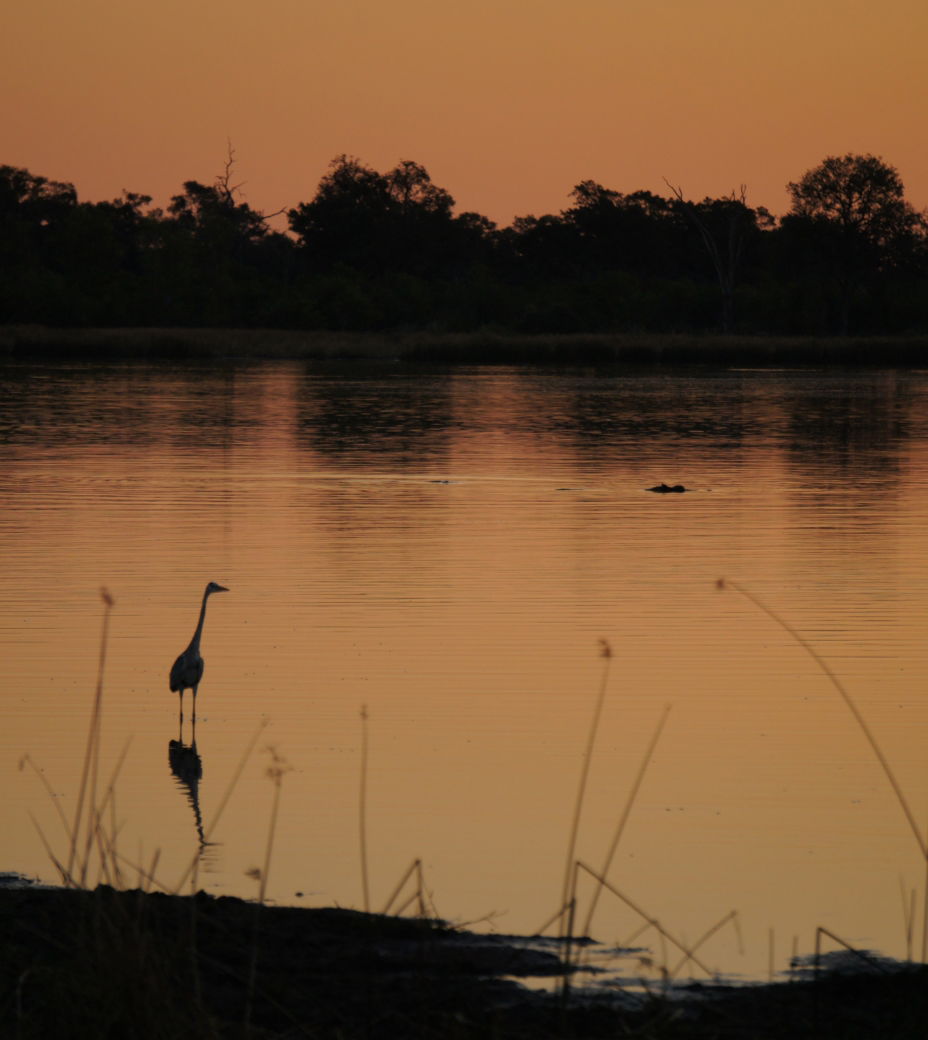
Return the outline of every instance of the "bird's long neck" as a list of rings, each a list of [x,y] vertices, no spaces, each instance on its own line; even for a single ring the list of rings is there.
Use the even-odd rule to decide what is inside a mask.
[[[204,624],[207,603],[209,592],[207,589],[204,594],[201,606],[197,627],[191,641],[188,649],[198,653]]]

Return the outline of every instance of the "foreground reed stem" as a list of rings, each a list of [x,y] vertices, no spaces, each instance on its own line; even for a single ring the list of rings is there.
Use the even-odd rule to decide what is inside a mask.
[[[662,926],[658,920],[647,913],[622,892],[582,861],[577,861],[577,869],[582,870],[619,899],[657,931],[660,936],[678,948],[684,956],[683,964],[690,960],[710,977],[715,977],[716,973],[696,956],[695,947],[688,945],[675,937]],[[733,917],[734,912],[730,912],[719,924],[719,927]],[[701,939],[700,944],[718,929],[714,928]],[[666,954],[664,960],[666,965]]]
[[[596,737],[606,693],[611,665],[612,651],[608,640],[600,639],[600,655],[604,660],[600,685],[588,736],[576,797],[568,845],[560,906],[566,908],[571,898],[571,881],[575,868],[575,852],[580,820]]]
[[[360,714],[361,720],[361,750],[360,773],[359,808],[359,832],[362,887],[365,912],[370,912],[370,901],[367,847],[366,816],[367,798],[368,735],[368,714],[366,705],[362,705]]]
[[[599,876],[605,878],[609,871],[610,867],[646,772],[654,753],[671,708],[668,703],[665,708],[641,762],[618,823],[610,846]],[[603,886],[599,883],[595,889],[581,932],[585,937],[589,935],[593,918]]]
[[[261,909],[265,904],[269,874],[280,804],[283,776],[293,768],[272,744],[266,749],[270,756],[270,763],[265,773],[274,786],[274,792],[263,866],[260,870],[248,873],[257,874],[259,882],[259,896],[254,908],[252,940],[244,1015],[244,1027],[246,1036],[250,1034],[250,1026],[253,1009],[255,988],[257,978],[258,944]]]
[[[910,807],[888,761],[879,746],[869,726],[848,692],[835,674],[814,648],[798,631],[755,595],[736,582],[726,579],[719,579],[716,584],[719,589],[731,588],[739,593],[770,618],[793,638],[808,654],[828,678],[841,697],[863,733],[893,790],[912,831],[923,858],[928,859],[928,848]]]
[[[385,916],[389,913],[408,880],[415,874],[417,878],[417,890],[411,898],[407,900],[397,912],[398,915],[418,894],[420,905],[420,909],[424,910],[423,880],[421,859],[415,858],[412,862],[399,881],[380,913]]]
[[[73,876],[82,819],[89,781],[91,785],[89,815],[93,816],[98,758],[102,705],[104,672],[108,639],[109,620],[114,601],[108,590],[104,587],[99,590],[104,604],[103,624],[100,647],[97,681],[81,778],[75,812],[74,822],[71,828],[71,839],[65,881],[69,885],[75,884]],[[82,875],[82,882],[86,880],[87,861],[93,839],[94,827],[89,824]]]

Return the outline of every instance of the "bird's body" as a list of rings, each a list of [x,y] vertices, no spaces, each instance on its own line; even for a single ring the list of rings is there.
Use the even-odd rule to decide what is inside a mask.
[[[197,627],[189,645],[178,657],[171,668],[169,681],[170,691],[179,693],[180,705],[180,718],[183,719],[183,694],[186,689],[192,689],[194,701],[193,716],[196,717],[196,699],[198,687],[204,673],[204,661],[200,653],[200,645],[205,617],[207,601],[210,595],[216,592],[228,591],[228,589],[211,581],[206,587],[203,597]]]

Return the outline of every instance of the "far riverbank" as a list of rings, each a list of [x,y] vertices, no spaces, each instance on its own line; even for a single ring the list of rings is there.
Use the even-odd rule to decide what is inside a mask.
[[[928,337],[788,337],[613,333],[524,335],[490,330],[462,333],[440,332],[355,332],[249,329],[182,328],[54,328],[43,326],[0,326],[0,358],[19,361],[41,360],[198,361],[328,360],[389,361],[432,364],[545,364],[706,365],[719,367],[848,366],[928,368]]]

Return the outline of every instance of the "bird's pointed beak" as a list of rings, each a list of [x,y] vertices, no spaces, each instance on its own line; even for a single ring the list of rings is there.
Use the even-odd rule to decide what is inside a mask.
[[[220,586],[217,585],[214,591],[224,592],[226,591],[230,591],[230,589],[226,587]]]

